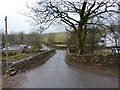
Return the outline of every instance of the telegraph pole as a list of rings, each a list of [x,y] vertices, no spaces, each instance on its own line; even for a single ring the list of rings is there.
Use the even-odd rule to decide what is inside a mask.
[[[7,25],[7,16],[5,16],[5,35],[6,45],[5,43],[6,49],[6,59],[5,64],[7,60],[8,54],[8,38]],[[7,65],[8,64],[6,64],[6,65]]]

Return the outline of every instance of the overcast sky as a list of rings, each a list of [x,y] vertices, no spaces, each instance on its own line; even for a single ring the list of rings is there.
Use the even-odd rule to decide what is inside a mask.
[[[4,20],[6,15],[8,18],[8,32],[11,33],[24,31],[25,33],[32,32],[30,31],[34,29],[33,28],[30,24],[31,23],[27,22],[28,18],[25,16],[18,13],[19,12],[24,12],[27,8],[25,7],[26,3],[27,2],[32,3],[33,1],[35,2],[36,0],[0,0],[0,30],[5,29],[5,22]],[[46,31],[47,32],[53,32],[55,31],[54,29],[56,28],[52,27],[50,28],[53,28]]]
[[[8,18],[8,31],[9,33],[14,32],[18,32],[23,31],[28,32],[30,28],[29,26],[30,26],[28,22],[26,22],[27,18],[24,16],[18,13],[17,11],[20,11],[21,12],[26,9],[25,5],[25,1],[27,0],[0,0],[0,29],[5,29],[5,23],[4,25],[5,22],[4,20],[6,15]]]
[[[6,15],[8,18],[8,32],[11,33],[24,31],[26,33],[32,32],[30,31],[34,29],[33,26],[30,25],[30,22],[27,22],[28,18],[27,17],[23,15],[18,13],[19,12],[24,13],[22,12],[26,11],[27,7],[26,9],[26,2],[31,3],[31,4],[35,2],[37,0],[0,0],[0,30],[5,29],[5,22],[4,20]],[[64,28],[59,26],[60,27],[56,26],[57,27],[53,26],[52,27],[45,31],[45,33],[48,32],[63,32],[65,31]]]

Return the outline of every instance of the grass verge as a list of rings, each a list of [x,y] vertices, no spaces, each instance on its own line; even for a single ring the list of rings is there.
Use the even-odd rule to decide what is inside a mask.
[[[7,61],[13,62],[14,61],[18,61],[18,60],[26,58],[35,54],[36,53],[23,53],[15,55],[12,56],[8,56]],[[3,62],[6,58],[5,56],[2,56],[2,57]]]

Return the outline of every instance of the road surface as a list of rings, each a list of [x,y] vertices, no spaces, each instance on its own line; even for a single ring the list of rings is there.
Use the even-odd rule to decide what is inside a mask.
[[[44,45],[40,45],[44,48],[40,50],[52,50]]]
[[[26,72],[25,73],[25,77],[26,75],[27,79],[23,85],[21,85],[21,88],[117,88],[118,86],[118,79],[116,78],[103,75],[101,75],[89,72],[83,70],[77,69],[71,66],[66,64],[65,61],[65,57],[66,51],[62,50],[58,50],[54,56],[53,56],[46,62],[40,66],[34,69],[30,70]]]

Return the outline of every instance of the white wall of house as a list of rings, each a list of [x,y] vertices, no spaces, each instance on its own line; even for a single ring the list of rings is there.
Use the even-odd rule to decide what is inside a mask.
[[[115,46],[117,45],[117,46],[120,46],[120,32],[117,32],[117,31],[113,33],[113,32],[108,32],[108,33],[106,33],[106,35],[104,37],[101,37],[100,42],[98,43],[99,44],[99,46],[106,46],[106,47]],[[114,34],[114,33],[116,33]]]

